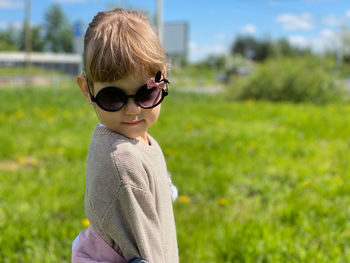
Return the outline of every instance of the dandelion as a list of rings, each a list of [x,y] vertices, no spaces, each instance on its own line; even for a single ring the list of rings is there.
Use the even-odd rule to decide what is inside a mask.
[[[24,113],[22,109],[20,109],[16,111],[15,114],[16,118],[18,118],[18,119],[23,117],[24,115]]]
[[[242,142],[238,141],[236,141],[235,144],[236,148],[240,148],[242,146]]]
[[[257,144],[256,141],[251,141],[250,144],[251,149],[252,148],[256,147]]]
[[[89,227],[90,223],[88,219],[86,218],[85,217],[82,221],[82,225],[86,228]]]
[[[342,178],[337,177],[339,178],[336,179],[336,183],[340,185],[341,184],[343,184],[343,182]]]
[[[286,133],[286,129],[284,127],[280,127],[279,126],[278,131],[280,134],[285,134]]]
[[[246,105],[248,105],[249,106],[254,104],[255,100],[255,99],[256,98],[253,97],[249,98],[249,99],[245,101]]]
[[[194,125],[190,123],[186,125],[186,129],[189,131],[192,131],[194,129]]]
[[[217,122],[218,125],[220,126],[224,126],[225,124],[225,120],[221,119],[220,118]]]
[[[70,118],[71,116],[71,112],[67,111],[64,111],[63,113],[63,117],[66,119]]]
[[[26,157],[22,156],[21,155],[18,159],[18,162],[23,165],[26,164]]]
[[[18,159],[18,163],[21,165],[25,166],[29,166],[33,167],[37,165],[38,164],[38,160],[36,158],[28,156],[20,156]]]
[[[164,151],[165,155],[170,156],[175,156],[175,151],[170,148],[166,148]]]
[[[178,202],[185,203],[189,203],[190,201],[190,200],[189,196],[185,195],[180,195],[178,199],[180,201]]]
[[[307,181],[303,181],[302,183],[301,181],[301,187],[305,188],[305,187],[309,186],[309,183]]]
[[[223,198],[220,198],[218,201],[219,205],[224,206],[227,204],[227,199]]]
[[[222,140],[222,136],[218,135],[215,135],[214,138],[216,142],[218,142]]]
[[[57,152],[59,153],[57,154],[63,155],[65,152],[65,148],[61,147],[59,148],[58,148]]]

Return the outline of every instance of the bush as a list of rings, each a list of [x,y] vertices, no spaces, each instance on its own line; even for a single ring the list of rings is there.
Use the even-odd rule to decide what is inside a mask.
[[[332,102],[341,98],[343,93],[341,87],[337,84],[333,75],[330,71],[330,67],[329,62],[313,57],[304,57],[300,58],[281,58],[269,60],[262,64],[256,66],[252,74],[244,77],[236,77],[228,89],[228,97],[235,99],[260,99],[274,101],[285,101],[300,102],[305,101],[319,103]]]

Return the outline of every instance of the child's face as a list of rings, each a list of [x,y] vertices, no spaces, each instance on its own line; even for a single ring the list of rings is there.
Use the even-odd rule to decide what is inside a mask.
[[[138,139],[142,141],[147,141],[146,131],[151,125],[157,121],[160,112],[161,104],[151,109],[143,109],[136,104],[133,98],[128,98],[128,102],[121,110],[114,112],[106,111],[100,108],[97,104],[93,103],[95,109],[101,123],[112,130],[127,137]],[[128,95],[134,95],[140,87],[146,83],[151,76],[142,76],[142,74],[136,74],[114,82],[94,82],[94,92],[95,96],[102,88],[109,86],[115,86],[120,88]],[[87,99],[91,102],[87,92],[86,94],[87,89],[84,91],[81,87],[78,76],[78,83]]]

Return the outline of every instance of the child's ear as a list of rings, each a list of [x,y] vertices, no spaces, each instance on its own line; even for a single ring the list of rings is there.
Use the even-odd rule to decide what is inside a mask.
[[[76,81],[85,98],[90,102],[88,103],[92,103],[90,99],[90,98],[87,85],[86,77],[83,75],[81,74],[76,77]]]

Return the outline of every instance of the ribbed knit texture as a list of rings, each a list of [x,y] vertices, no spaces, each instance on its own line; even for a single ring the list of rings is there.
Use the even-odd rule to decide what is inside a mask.
[[[136,257],[145,259],[150,263],[179,263],[175,224],[172,205],[170,187],[165,160],[161,150],[156,141],[149,135],[151,145],[147,145],[135,139],[130,139],[112,131],[105,127],[96,126],[91,141],[88,154],[86,178],[85,211],[92,226],[101,237],[122,256],[128,260]]]

